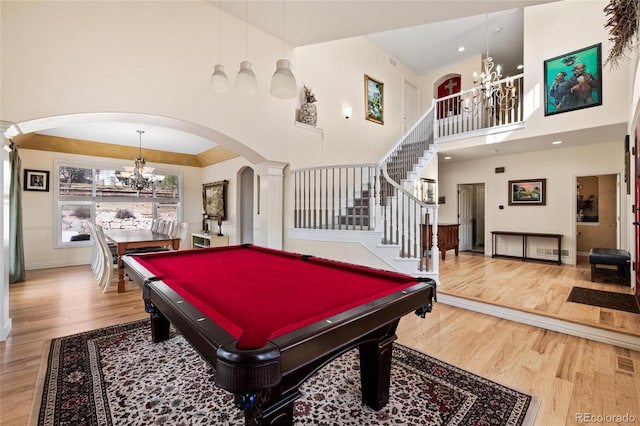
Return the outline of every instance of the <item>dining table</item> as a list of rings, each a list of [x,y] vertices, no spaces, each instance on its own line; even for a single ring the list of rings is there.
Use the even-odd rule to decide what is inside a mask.
[[[116,245],[117,249],[118,282],[117,289],[117,293],[125,292],[124,271],[122,261],[122,257],[126,254],[128,250],[170,246],[173,250],[178,250],[180,246],[180,236],[176,236],[168,234],[156,232],[146,229],[105,229],[104,232],[106,239]]]

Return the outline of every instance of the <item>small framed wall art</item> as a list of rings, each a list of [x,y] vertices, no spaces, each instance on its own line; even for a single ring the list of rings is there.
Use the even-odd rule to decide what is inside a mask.
[[[509,181],[509,205],[546,205],[546,179],[529,179],[525,180],[515,180]]]
[[[38,191],[49,192],[49,171],[25,169],[24,172],[24,178],[23,189],[26,191]]]

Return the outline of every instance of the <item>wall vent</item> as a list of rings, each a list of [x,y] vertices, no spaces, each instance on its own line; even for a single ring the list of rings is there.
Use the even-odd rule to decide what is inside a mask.
[[[558,249],[544,248],[542,248],[538,247],[536,253],[537,255],[541,255],[556,256],[557,258],[558,253]],[[562,249],[561,251],[561,255],[564,256],[569,256],[569,250],[567,249]]]

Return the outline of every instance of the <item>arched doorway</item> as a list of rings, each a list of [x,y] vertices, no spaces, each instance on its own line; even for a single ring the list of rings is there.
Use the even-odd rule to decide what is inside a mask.
[[[244,167],[239,173],[239,195],[238,193],[239,209],[238,207],[240,221],[239,238],[241,244],[249,243],[253,243],[253,233],[254,197],[254,171],[249,167]]]

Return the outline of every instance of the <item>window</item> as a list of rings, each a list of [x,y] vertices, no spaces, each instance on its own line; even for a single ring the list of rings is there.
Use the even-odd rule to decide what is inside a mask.
[[[87,240],[88,231],[87,222],[92,222],[102,226],[106,229],[149,229],[154,218],[181,221],[181,175],[162,172],[156,173],[153,188],[145,191],[138,191],[130,187],[128,180],[115,168],[92,167],[84,165],[80,166],[66,163],[57,163],[55,176],[57,207],[56,247],[75,247],[93,245],[93,241]]]

